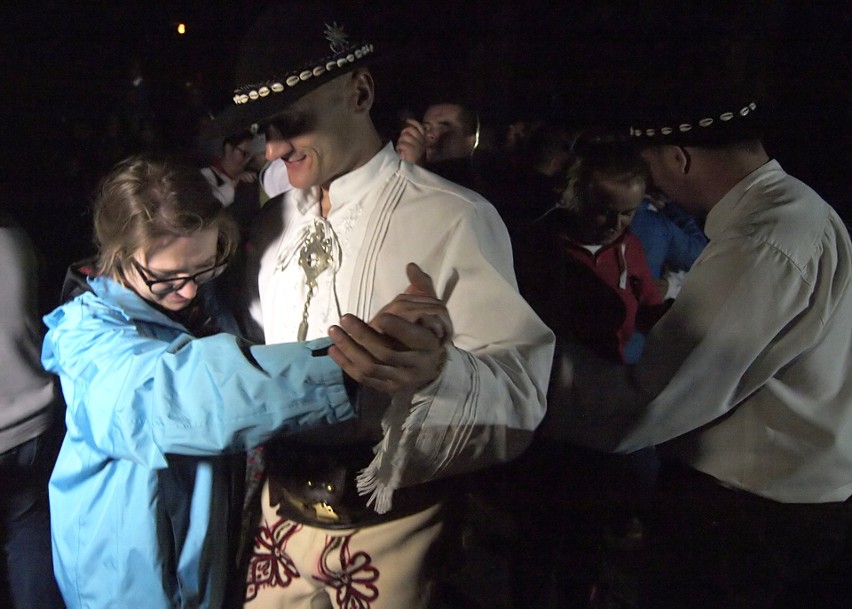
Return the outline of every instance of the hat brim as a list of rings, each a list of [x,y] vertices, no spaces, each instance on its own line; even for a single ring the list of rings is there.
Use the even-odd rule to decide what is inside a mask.
[[[234,103],[215,116],[208,126],[210,137],[225,137],[249,128],[256,124],[261,124],[266,120],[282,112],[295,101],[336,77],[350,71],[350,69],[319,78],[314,78],[309,82],[305,82],[298,90],[291,90],[241,105]]]
[[[645,147],[670,144],[688,146],[718,146],[761,137],[763,129],[763,112],[757,112],[758,106],[757,100],[735,105],[723,106],[723,112],[708,112],[689,119],[674,120],[640,121],[630,126],[629,135],[638,146]]]
[[[370,65],[378,56],[372,45],[366,44],[356,52],[348,53],[340,57],[321,60],[315,67],[291,74],[288,78],[265,83],[252,87],[243,87],[235,91],[232,104],[217,115],[208,125],[209,138],[225,137],[262,123],[280,113],[293,103],[324,84],[351,71]]]

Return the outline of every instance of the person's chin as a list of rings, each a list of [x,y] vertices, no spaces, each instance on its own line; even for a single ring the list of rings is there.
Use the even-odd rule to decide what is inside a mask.
[[[164,299],[159,303],[162,307],[175,312],[180,311],[186,308],[193,300],[180,299],[182,300],[168,299]]]

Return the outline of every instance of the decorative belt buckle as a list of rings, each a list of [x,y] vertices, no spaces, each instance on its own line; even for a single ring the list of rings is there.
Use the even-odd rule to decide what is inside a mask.
[[[312,509],[315,513],[315,517],[321,520],[336,522],[340,520],[340,516],[335,511],[333,507],[325,500],[318,500],[309,504],[307,502],[303,505],[307,509]],[[318,484],[311,480],[307,480],[306,483],[307,488],[315,493],[327,492],[330,495],[337,491],[335,485],[331,482],[320,481]]]
[[[336,523],[340,518],[331,505],[324,501],[312,503],[310,506],[315,512],[316,517],[321,520],[328,520]]]

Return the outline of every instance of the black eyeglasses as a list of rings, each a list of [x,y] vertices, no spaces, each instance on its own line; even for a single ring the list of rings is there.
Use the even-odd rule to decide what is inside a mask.
[[[194,282],[197,287],[214,279],[223,273],[229,262],[223,262],[194,274],[167,278],[158,278],[151,270],[144,267],[135,260],[131,260],[132,264],[139,274],[142,280],[154,295],[161,296],[180,290],[190,281]]]

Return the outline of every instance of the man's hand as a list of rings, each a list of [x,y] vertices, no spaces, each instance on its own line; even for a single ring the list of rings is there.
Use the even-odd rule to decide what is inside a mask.
[[[421,165],[425,162],[426,140],[425,129],[421,122],[414,119],[408,119],[405,126],[400,133],[396,146],[396,151],[401,159],[417,164]]]
[[[363,385],[391,394],[403,390],[414,390],[434,380],[440,373],[446,358],[445,343],[451,339],[453,330],[446,307],[437,297],[430,277],[412,262],[406,269],[410,283],[407,289],[379,311],[369,324],[351,315],[344,315],[339,326],[332,326],[328,332],[334,343],[328,353],[348,375]]]
[[[427,274],[415,263],[409,263],[406,267],[406,273],[409,280],[409,285],[404,292],[382,308],[371,321],[369,325],[375,330],[386,333],[382,326],[384,318],[388,315],[393,315],[404,319],[409,322],[422,325],[430,329],[443,342],[450,340],[453,334],[453,326],[445,305],[437,296],[431,277]]]

